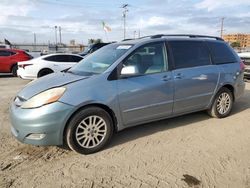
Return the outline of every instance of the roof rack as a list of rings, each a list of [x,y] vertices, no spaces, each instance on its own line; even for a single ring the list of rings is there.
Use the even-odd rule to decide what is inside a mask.
[[[139,39],[147,38],[156,39],[154,38],[170,37],[181,37],[196,38],[211,38],[216,40],[225,41],[222,38],[213,36],[200,35],[188,34],[158,34],[156,35],[151,35],[142,37]]]
[[[124,41],[134,40],[135,39],[129,38],[121,40]]]

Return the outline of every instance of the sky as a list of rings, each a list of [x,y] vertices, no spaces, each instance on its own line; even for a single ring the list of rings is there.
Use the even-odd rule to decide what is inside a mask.
[[[7,0],[0,0],[0,42],[5,38],[14,43],[32,43],[34,40],[34,32],[36,36],[37,43],[55,43],[55,26],[60,26],[62,33],[62,42],[67,44],[71,39],[75,39],[77,43],[86,44],[90,38],[100,38],[104,41],[118,41],[123,39],[123,29],[122,4],[129,4],[127,16],[126,38],[130,38],[137,37],[140,30],[140,36],[159,34],[196,34],[220,36],[221,17],[225,17],[224,24],[225,33],[250,33],[250,0],[177,0],[128,0],[124,1],[118,0],[105,0],[107,1],[95,0],[90,1],[82,0],[17,0],[13,1]],[[101,25],[103,20],[112,30],[106,34]]]

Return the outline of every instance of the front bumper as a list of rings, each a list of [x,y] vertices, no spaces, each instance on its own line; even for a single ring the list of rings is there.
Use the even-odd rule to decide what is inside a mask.
[[[29,109],[23,109],[18,107],[12,102],[10,109],[10,117],[12,126],[11,129],[12,134],[21,142],[34,145],[63,145],[63,131],[67,121],[73,111],[74,107],[70,105],[59,102],[56,102],[51,104],[46,105],[39,108]],[[40,139],[30,139],[31,134],[41,134],[46,136]]]

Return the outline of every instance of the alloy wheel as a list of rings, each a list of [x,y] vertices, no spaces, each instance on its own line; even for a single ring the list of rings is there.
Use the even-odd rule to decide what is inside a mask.
[[[103,118],[99,116],[95,115],[91,115],[82,120],[78,125],[75,132],[75,136],[76,140],[81,147],[86,148],[92,148],[98,146],[104,139],[107,133],[107,125]]]

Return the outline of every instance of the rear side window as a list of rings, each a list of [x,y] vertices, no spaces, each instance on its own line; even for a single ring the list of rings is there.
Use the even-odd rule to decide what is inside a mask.
[[[15,52],[7,51],[3,51],[5,50],[1,51],[0,52],[0,56],[6,56],[4,57],[8,56],[11,56],[17,54]]]
[[[53,55],[55,56],[51,56],[44,58],[44,60],[56,62],[71,62],[71,58],[67,55]]]
[[[169,44],[171,48],[174,60],[174,68],[185,68],[198,66],[202,66],[211,64],[210,57],[210,55],[208,49],[204,43],[205,42],[195,41],[170,41]]]
[[[208,45],[211,51],[214,63],[217,64],[233,63],[238,61],[238,59],[237,57],[231,48],[226,43],[222,42],[208,42]]]
[[[51,56],[44,58],[44,60],[49,61],[51,61],[56,62],[57,60],[57,56]]]
[[[71,56],[71,62],[78,62],[82,60],[84,58],[76,56]]]
[[[70,56],[66,55],[59,55],[55,58],[57,58],[57,62],[71,62],[71,60]]]

